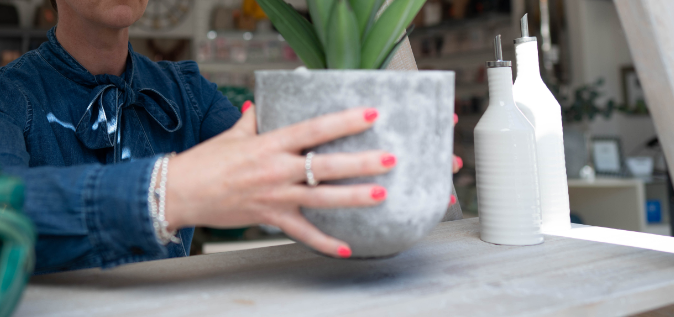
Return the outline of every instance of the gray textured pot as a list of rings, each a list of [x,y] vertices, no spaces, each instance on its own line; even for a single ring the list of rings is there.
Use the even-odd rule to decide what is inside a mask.
[[[379,176],[327,182],[333,184],[377,183],[388,189],[387,200],[379,206],[363,208],[321,209],[302,208],[302,212],[307,219],[325,233],[349,243],[353,252],[352,258],[370,258],[391,256],[409,248],[429,233],[442,218],[448,206],[452,183],[453,119],[454,107],[454,73],[443,71],[423,71],[419,72],[347,70],[313,71],[300,69],[293,71],[256,71],[256,107],[259,134],[322,115],[360,106],[376,107],[380,115],[374,127],[361,134],[337,140],[313,149],[316,153],[355,152],[378,149],[388,151],[397,156],[398,163],[391,173]]]

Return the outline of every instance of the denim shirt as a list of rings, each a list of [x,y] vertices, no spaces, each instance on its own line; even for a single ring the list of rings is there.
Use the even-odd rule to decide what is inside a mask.
[[[54,28],[48,32],[48,41],[0,70],[0,169],[5,173],[23,178],[26,183],[24,212],[33,220],[38,232],[36,274],[95,267],[110,268],[121,264],[188,255],[194,228],[184,228],[178,232],[182,242],[163,246],[156,240],[148,207],[148,189],[153,162],[164,153],[182,152],[232,127],[242,114],[212,84],[203,78],[194,62],[153,62],[141,55],[134,53],[130,44],[125,73],[120,77],[109,75],[92,75],[64,50],[56,38]]]

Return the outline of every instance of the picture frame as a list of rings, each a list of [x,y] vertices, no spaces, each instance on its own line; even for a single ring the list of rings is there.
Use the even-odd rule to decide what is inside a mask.
[[[626,113],[638,115],[645,115],[649,113],[646,102],[645,92],[638,77],[638,75],[634,66],[626,66],[621,68],[621,74],[623,98],[623,103],[622,110]]]
[[[622,151],[622,147],[620,138],[616,136],[596,136],[591,138],[591,150],[592,158],[596,174],[598,175],[614,177],[625,177],[629,176],[626,167],[624,157]]]

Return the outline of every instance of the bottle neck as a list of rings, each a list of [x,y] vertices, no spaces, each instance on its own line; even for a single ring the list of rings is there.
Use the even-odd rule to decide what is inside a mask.
[[[539,59],[537,45],[537,41],[532,41],[515,45],[516,55],[517,77],[541,78],[539,66]]]
[[[490,105],[495,103],[500,105],[504,105],[504,103],[513,103],[514,101],[513,92],[512,71],[511,67],[500,67],[496,68],[488,68],[488,77],[489,91]]]

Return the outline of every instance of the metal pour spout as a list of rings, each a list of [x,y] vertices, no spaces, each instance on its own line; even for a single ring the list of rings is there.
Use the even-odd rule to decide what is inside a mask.
[[[521,37],[526,38],[524,37],[529,37],[528,20],[528,13],[525,13],[523,17],[521,19]]]
[[[523,17],[521,19],[521,37],[514,40],[514,44],[519,44],[527,42],[537,41],[537,37],[530,37],[529,35],[528,20],[528,13],[525,13]]]
[[[501,61],[503,60],[502,47],[501,39],[501,35],[500,34],[495,37],[494,42],[495,57],[496,61]]]
[[[494,45],[495,61],[490,61],[486,62],[486,66],[489,68],[504,67],[511,67],[512,64],[511,61],[504,61],[503,58],[501,38],[500,34],[495,37],[494,41]]]

